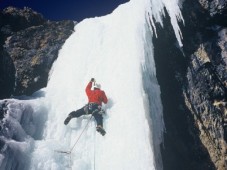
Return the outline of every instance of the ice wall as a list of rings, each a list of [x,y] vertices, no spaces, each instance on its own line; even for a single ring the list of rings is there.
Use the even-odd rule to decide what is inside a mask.
[[[28,100],[20,100],[14,99],[0,100],[0,112],[4,117],[0,123],[0,170],[12,170],[16,169],[21,170],[29,169],[30,158],[30,154],[34,147],[34,141],[42,139],[43,132],[44,126],[47,116],[47,111],[44,106],[45,106],[39,98],[33,100],[30,96]]]
[[[17,165],[19,169],[40,170],[54,170],[71,169],[88,170],[92,169],[105,170],[122,170],[126,169],[141,170],[162,169],[162,165],[159,147],[162,141],[162,134],[164,130],[164,125],[162,117],[162,109],[159,86],[156,77],[155,64],[153,56],[153,52],[152,37],[156,35],[155,29],[155,25],[158,21],[162,26],[162,18],[165,14],[164,7],[170,16],[175,33],[180,46],[182,46],[181,39],[181,34],[177,22],[182,19],[177,0],[170,1],[164,0],[133,0],[120,6],[110,14],[102,17],[86,19],[76,25],[75,31],[65,43],[59,53],[59,56],[51,71],[47,88],[43,89],[41,98],[35,100],[35,102],[29,103],[29,107],[41,109],[43,113],[30,111],[22,113],[11,111],[18,118],[15,127],[23,127],[18,134],[19,142],[16,144],[12,134],[8,139],[2,138],[3,143],[14,143],[10,149],[13,153],[19,149],[20,151],[12,157],[19,160],[15,166],[12,159],[6,159],[4,154],[0,155],[0,161],[1,165],[5,165],[6,169],[16,169]],[[101,84],[109,99],[108,105],[103,106],[107,113],[104,116],[104,127],[107,132],[106,136],[102,136],[95,131],[95,122],[93,119],[70,155],[55,152],[55,150],[63,150],[67,151],[71,149],[88,122],[90,116],[85,116],[72,120],[67,127],[63,123],[69,112],[81,108],[87,103],[87,99],[84,89],[88,82],[93,76]],[[20,115],[26,115],[26,113],[32,113],[31,118],[37,118],[34,113],[41,113],[36,120],[26,118],[32,122],[28,127],[24,121],[20,122]],[[26,101],[22,101],[18,102],[26,105]],[[6,117],[4,121],[13,120]],[[17,109],[22,110],[18,105]],[[39,95],[39,91],[35,96]]]

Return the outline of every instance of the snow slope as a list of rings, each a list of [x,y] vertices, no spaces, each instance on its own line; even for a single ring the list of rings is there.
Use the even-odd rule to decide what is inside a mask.
[[[165,6],[171,18],[171,19],[179,44],[182,45],[177,20],[181,19],[181,14],[176,0],[171,1],[165,0],[133,0],[120,6],[110,14],[102,17],[86,19],[75,26],[75,31],[65,43],[63,47],[59,52],[59,56],[52,69],[47,87],[37,94],[41,93],[44,97],[38,101],[42,100],[43,105],[48,111],[44,130],[43,137],[33,141],[30,157],[31,159],[28,170],[62,170],[66,169],[81,170],[143,170],[162,169],[159,146],[162,140],[162,135],[164,128],[162,117],[162,107],[160,97],[160,90],[155,75],[155,66],[153,55],[152,37],[155,33],[152,32],[152,27],[155,32],[154,22],[160,22],[162,25],[162,18]],[[95,122],[93,118],[88,125],[83,134],[70,155],[55,152],[55,150],[60,150],[69,151],[73,147],[79,136],[84,129],[90,119],[89,115],[74,119],[66,126],[63,123],[69,112],[76,110],[84,106],[87,102],[87,97],[85,93],[85,88],[87,84],[93,76],[100,83],[109,100],[108,104],[103,106],[106,111],[106,115],[104,115],[104,127],[108,133],[103,137],[95,131]]]

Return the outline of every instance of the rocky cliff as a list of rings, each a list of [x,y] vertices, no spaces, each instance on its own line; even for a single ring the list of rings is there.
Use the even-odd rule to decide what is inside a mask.
[[[182,12],[185,24],[181,23],[181,28],[183,36],[183,47],[178,46],[167,16],[164,20],[165,29],[158,26],[158,39],[154,39],[155,45],[155,53],[158,79],[161,87],[164,110],[164,116],[166,127],[164,146],[162,151],[163,155],[164,169],[173,170],[179,169],[190,170],[204,170],[215,169],[222,170],[227,169],[227,149],[226,151],[227,131],[227,74],[227,14],[226,1],[204,0],[192,1],[186,0],[182,2]]]
[[[0,98],[6,98],[12,95],[29,95],[41,88],[46,86],[49,72],[53,62],[57,58],[58,52],[65,41],[71,34],[74,28],[74,21],[61,21],[57,22],[44,19],[42,15],[28,8],[18,9],[11,7],[9,7],[0,12],[0,83]]]

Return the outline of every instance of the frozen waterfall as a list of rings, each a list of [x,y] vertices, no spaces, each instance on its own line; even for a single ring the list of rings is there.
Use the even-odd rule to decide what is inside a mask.
[[[170,17],[179,45],[181,45],[181,34],[177,22],[182,19],[177,0],[132,0],[129,2],[121,5],[110,14],[106,16],[86,19],[75,26],[75,31],[65,43],[59,53],[59,55],[52,68],[49,81],[47,87],[36,93],[35,96],[40,98],[32,100],[32,102],[25,101],[22,105],[26,105],[29,103],[33,110],[33,116],[38,117],[39,122],[34,124],[33,131],[39,131],[38,136],[33,134],[24,134],[23,141],[29,145],[25,153],[30,156],[25,156],[22,158],[31,160],[23,166],[30,170],[62,170],[66,169],[81,170],[143,170],[162,169],[161,159],[159,149],[159,145],[162,141],[162,134],[164,130],[164,125],[162,117],[162,106],[160,96],[160,90],[156,78],[155,65],[153,55],[152,37],[155,36],[155,22],[159,22],[162,26],[162,18],[164,14],[164,7],[166,8]],[[90,117],[89,115],[74,119],[66,126],[62,123],[70,111],[76,110],[84,106],[87,102],[87,97],[85,93],[85,88],[88,82],[93,76],[102,86],[102,87],[110,101],[103,107],[106,111],[106,115],[104,115],[104,127],[108,133],[103,137],[95,131],[95,123],[94,118],[89,124],[71,154],[71,155],[55,152],[55,150],[63,150],[67,151],[71,149],[88,122]],[[0,163],[4,159],[0,155]],[[5,119],[10,120],[9,116]]]

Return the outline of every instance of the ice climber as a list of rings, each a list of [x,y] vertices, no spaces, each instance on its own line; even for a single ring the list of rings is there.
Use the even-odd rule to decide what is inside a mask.
[[[104,136],[106,132],[105,131],[103,128],[103,119],[102,115],[104,111],[102,109],[102,103],[106,103],[105,104],[109,101],[108,100],[104,91],[101,90],[101,85],[96,83],[94,78],[92,78],[88,84],[85,90],[88,97],[88,104],[87,104],[83,107],[80,109],[76,111],[72,111],[65,120],[64,123],[66,126],[72,118],[77,117],[88,114],[92,114],[94,117],[97,123],[97,125],[96,130]],[[94,90],[92,90],[92,84],[94,84]]]

